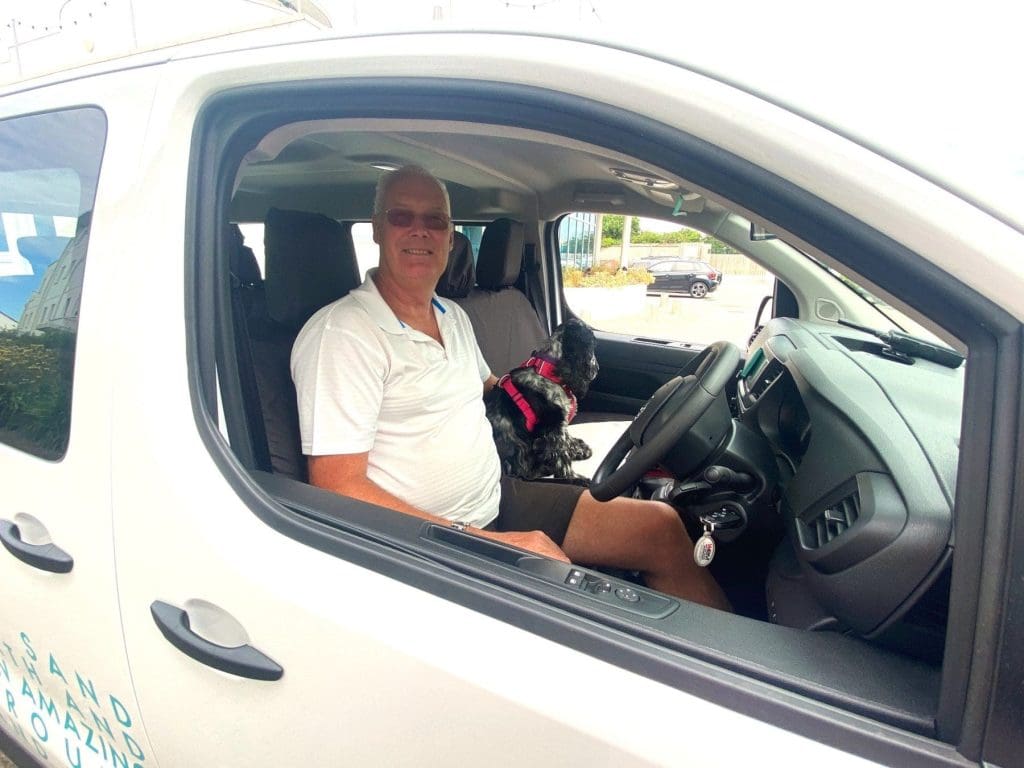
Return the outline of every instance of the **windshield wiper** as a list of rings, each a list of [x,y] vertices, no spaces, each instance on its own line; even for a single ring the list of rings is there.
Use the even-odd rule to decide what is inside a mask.
[[[954,369],[959,367],[965,358],[953,349],[895,330],[882,331],[863,326],[840,318],[836,321],[842,325],[853,328],[878,337],[885,345],[884,352],[895,353],[929,361]]]

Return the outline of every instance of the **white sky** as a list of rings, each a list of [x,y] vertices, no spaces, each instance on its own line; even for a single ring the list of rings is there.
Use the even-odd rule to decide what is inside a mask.
[[[650,50],[726,76],[827,119],[871,143],[879,143],[952,180],[1000,200],[1024,219],[1024,100],[1020,96],[1024,49],[1019,39],[1024,25],[1024,3],[1019,0],[975,0],[953,4],[910,0],[861,0],[844,4],[805,0],[666,0],[316,0],[337,33],[386,29],[454,26],[496,29],[539,29],[550,32],[605,37],[617,43]],[[223,31],[254,15],[277,14],[270,0],[0,0],[0,76],[12,68],[10,19],[17,19],[19,40],[51,33],[59,20],[65,25],[59,53],[87,57],[89,27],[93,28],[94,56],[101,50],[96,30],[102,26],[130,37],[129,17],[137,38],[158,35],[177,40],[203,29]]]

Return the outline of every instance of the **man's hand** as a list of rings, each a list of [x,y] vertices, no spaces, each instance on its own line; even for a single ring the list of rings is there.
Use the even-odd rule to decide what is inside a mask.
[[[522,532],[496,532],[473,528],[472,533],[482,537],[492,539],[496,541],[530,551],[536,554],[568,563],[572,563],[565,554],[546,534],[539,530]]]

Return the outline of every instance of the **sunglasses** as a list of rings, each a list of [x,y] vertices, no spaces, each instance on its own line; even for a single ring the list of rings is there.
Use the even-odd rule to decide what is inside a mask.
[[[451,224],[451,219],[447,215],[439,213],[430,213],[419,215],[409,209],[401,208],[391,208],[384,212],[385,218],[389,224],[396,227],[405,228],[413,226],[418,217],[426,229],[436,231],[447,230]]]

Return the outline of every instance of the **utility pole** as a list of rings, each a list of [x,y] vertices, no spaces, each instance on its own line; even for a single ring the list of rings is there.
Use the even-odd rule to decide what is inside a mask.
[[[632,221],[633,216],[628,215],[623,216],[623,225],[622,242],[620,260],[620,267],[628,269],[630,261],[629,255],[630,251],[630,244]]]

